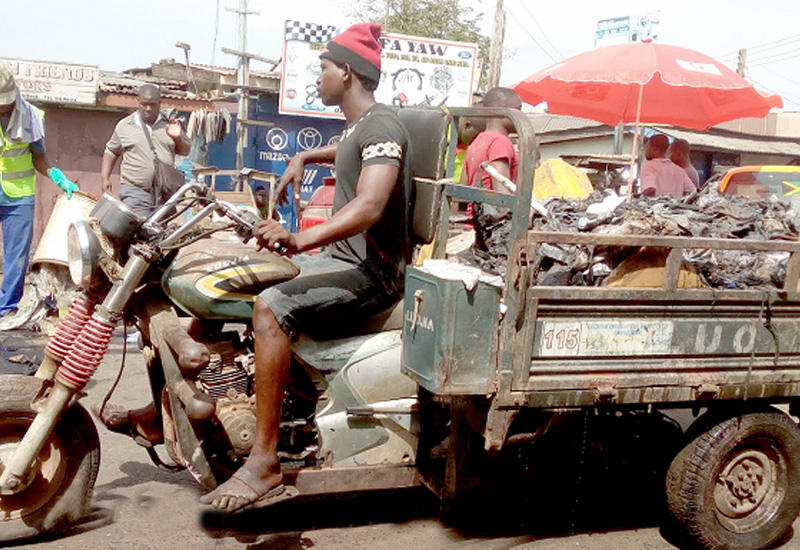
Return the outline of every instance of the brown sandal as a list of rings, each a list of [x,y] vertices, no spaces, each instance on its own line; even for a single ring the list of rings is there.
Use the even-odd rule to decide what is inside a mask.
[[[96,403],[92,408],[93,412],[97,417],[110,431],[131,437],[136,443],[145,448],[150,448],[157,444],[163,443],[163,435],[154,436],[145,434],[140,425],[133,426],[130,417],[130,410],[118,405],[111,403]]]
[[[231,476],[239,481],[247,489],[243,491],[228,490],[212,499],[213,491],[201,498],[201,503],[210,504],[211,508],[226,513],[235,513],[250,509],[267,507],[297,497],[300,493],[296,487],[280,483],[276,486],[268,487],[264,480],[254,474],[243,466]],[[231,504],[230,499],[235,499],[239,503]],[[219,505],[224,498],[224,506]]]

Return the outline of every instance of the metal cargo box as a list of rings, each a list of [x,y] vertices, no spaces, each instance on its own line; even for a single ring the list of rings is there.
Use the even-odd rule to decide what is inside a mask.
[[[443,279],[415,268],[409,268],[406,273],[403,337],[403,371],[425,388],[435,394],[480,394],[489,392],[495,376],[500,308],[500,289],[479,281],[474,289],[468,290],[462,281]]]

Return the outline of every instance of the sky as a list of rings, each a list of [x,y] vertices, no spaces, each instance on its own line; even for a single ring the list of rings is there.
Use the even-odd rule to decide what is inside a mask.
[[[785,110],[800,112],[800,0],[636,0],[547,0],[502,0],[507,17],[501,85],[510,85],[560,60],[593,48],[598,20],[659,11],[658,42],[696,49],[736,69],[738,50],[747,48],[747,78],[763,89],[781,95]],[[191,45],[190,62],[235,67],[237,58],[221,52],[221,47],[238,49],[238,16],[228,10],[237,8],[240,0],[138,0],[129,3],[118,0],[34,0],[27,2],[0,0],[0,21],[3,31],[0,41],[0,57],[96,65],[102,70],[120,71],[137,67],[146,67],[166,57],[184,61],[184,51],[175,46],[176,41]],[[248,10],[261,13],[248,15],[247,51],[274,60],[282,56],[283,20],[291,19],[343,27],[355,22],[353,0],[248,0]],[[491,37],[496,0],[461,0],[461,4],[483,14],[482,31]],[[251,68],[267,70],[271,67],[255,61]]]

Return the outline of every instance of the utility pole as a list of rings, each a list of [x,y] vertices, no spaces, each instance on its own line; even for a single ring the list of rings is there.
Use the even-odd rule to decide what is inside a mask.
[[[738,55],[737,74],[743,77],[745,76],[745,72],[747,51],[745,47],[739,50]]]
[[[226,11],[238,13],[238,41],[239,61],[237,71],[238,99],[237,126],[236,169],[240,170],[244,168],[244,149],[247,145],[248,137],[247,125],[242,121],[248,120],[249,107],[248,92],[249,80],[249,56],[245,54],[247,37],[247,15],[252,14],[259,15],[257,11],[247,11],[247,0],[239,0],[239,9],[226,8]]]
[[[491,88],[499,86],[500,77],[502,65],[502,60],[505,24],[505,14],[503,8],[503,0],[496,0],[496,8],[490,54],[489,66],[488,85]]]

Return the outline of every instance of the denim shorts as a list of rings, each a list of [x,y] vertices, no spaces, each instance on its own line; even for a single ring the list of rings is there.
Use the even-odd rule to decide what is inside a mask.
[[[318,338],[331,337],[345,332],[343,323],[355,324],[394,305],[402,297],[397,293],[391,293],[363,267],[334,258],[327,251],[314,256],[300,254],[291,259],[301,272],[294,278],[270,287],[260,293],[259,298],[269,306],[284,331],[290,336],[302,332]]]

